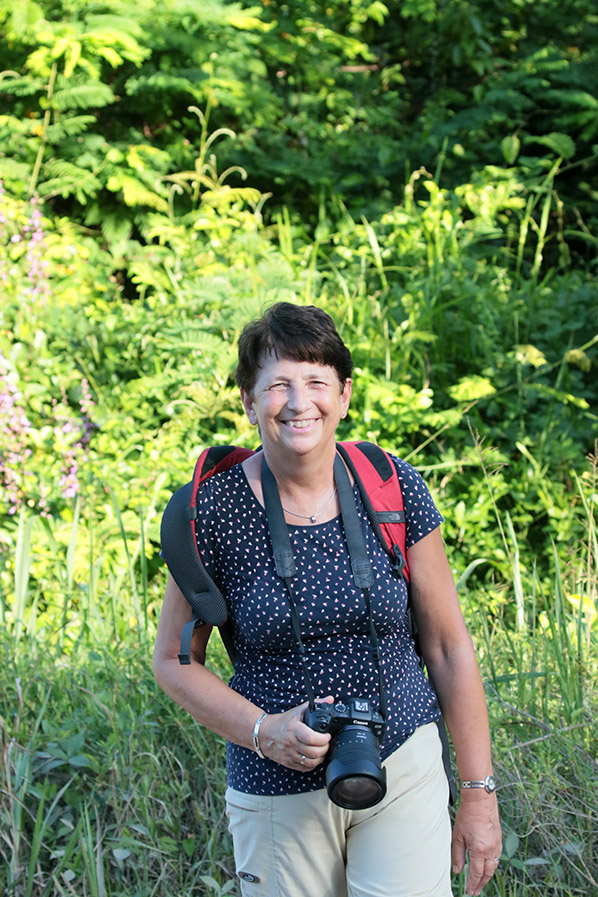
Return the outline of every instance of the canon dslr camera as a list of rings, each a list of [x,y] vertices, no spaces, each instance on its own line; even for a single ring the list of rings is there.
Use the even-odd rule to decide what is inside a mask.
[[[369,699],[354,698],[332,704],[320,703],[306,711],[304,722],[317,732],[330,732],[332,736],[327,756],[326,780],[328,797],[336,804],[346,809],[363,809],[376,805],[386,794],[386,770],[381,767],[379,744],[385,729],[384,719],[371,705]]]

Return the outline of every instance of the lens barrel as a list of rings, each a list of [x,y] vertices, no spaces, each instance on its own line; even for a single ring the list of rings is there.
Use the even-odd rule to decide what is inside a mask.
[[[326,772],[327,791],[330,800],[339,806],[349,809],[364,809],[373,806],[381,801],[386,793],[386,771],[381,765],[378,740],[368,727],[349,724],[343,727],[331,741]]]

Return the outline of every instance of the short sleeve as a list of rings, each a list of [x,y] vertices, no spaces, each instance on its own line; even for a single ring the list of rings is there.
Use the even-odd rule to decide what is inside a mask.
[[[436,506],[428,488],[420,474],[411,465],[399,458],[391,456],[396,466],[401,487],[406,517],[406,548],[408,549],[438,527],[443,522],[443,518]]]

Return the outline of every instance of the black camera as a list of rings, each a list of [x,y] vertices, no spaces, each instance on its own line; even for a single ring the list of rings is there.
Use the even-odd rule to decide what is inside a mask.
[[[304,722],[317,732],[330,732],[332,736],[326,760],[326,780],[328,796],[335,804],[348,809],[365,809],[379,803],[386,793],[386,770],[381,767],[379,744],[385,730],[385,720],[372,706],[368,699],[353,698],[331,704],[321,703],[306,711]]]

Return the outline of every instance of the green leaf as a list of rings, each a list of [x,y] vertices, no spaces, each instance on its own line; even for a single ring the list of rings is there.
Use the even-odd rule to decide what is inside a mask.
[[[45,131],[45,136],[48,143],[59,143],[65,136],[75,136],[86,131],[88,126],[96,121],[96,117],[92,115],[80,115],[62,119],[48,126]]]
[[[512,858],[516,853],[519,847],[520,841],[519,836],[513,831],[509,831],[505,839],[504,846],[504,850],[508,858]]]
[[[27,180],[31,175],[31,166],[28,165],[9,158],[0,158],[0,176],[3,178],[8,178],[14,180]]]
[[[167,213],[168,209],[168,203],[161,196],[150,190],[140,181],[127,174],[120,173],[109,179],[107,186],[109,190],[116,192],[122,190],[124,200],[127,206],[131,207],[140,206],[147,206],[163,213]]]
[[[191,857],[195,851],[196,847],[196,839],[191,837],[183,839],[182,844],[183,850],[187,857]]]
[[[41,196],[57,195],[66,196],[75,194],[83,196],[95,193],[102,184],[99,180],[91,171],[61,160],[50,160],[44,167],[44,174],[51,177],[39,185],[38,191]]]
[[[133,226],[132,221],[121,212],[108,214],[101,220],[101,229],[106,241],[110,244],[129,239],[131,235]]]
[[[173,838],[165,835],[160,837],[158,841],[158,848],[162,851],[167,854],[175,855],[179,852],[180,846],[178,841]]]
[[[492,395],[497,391],[488,378],[476,375],[472,375],[461,379],[458,383],[449,388],[449,393],[454,400],[459,402],[475,400]]]
[[[552,398],[565,405],[570,404],[582,410],[587,410],[590,406],[587,400],[578,396],[548,386],[540,383],[529,383],[525,385],[527,389],[537,392],[541,395]]]
[[[52,107],[61,111],[80,108],[103,107],[114,102],[114,93],[109,86],[100,82],[93,82],[85,84],[76,85],[58,90],[52,95]]]
[[[544,99],[557,102],[565,108],[569,108],[576,106],[589,109],[598,110],[598,98],[585,91],[577,90],[548,90],[544,95]]]
[[[210,888],[215,889],[218,893],[220,890],[220,885],[213,876],[205,875],[201,875],[200,878],[203,883]]]
[[[574,365],[584,372],[589,372],[591,368],[592,364],[590,356],[584,351],[582,349],[576,348],[568,351],[565,355],[566,362]]]
[[[91,768],[92,764],[89,758],[84,755],[76,755],[68,758],[69,764],[78,768]]]
[[[8,93],[17,96],[29,96],[46,90],[47,85],[42,79],[36,78],[29,78],[25,77],[19,78],[2,77],[0,74],[0,91]]]
[[[529,344],[516,346],[514,354],[517,361],[521,364],[529,364],[536,368],[540,367],[547,364],[547,360],[543,353],[533,345]]]
[[[262,9],[258,6],[241,9],[237,6],[229,9],[225,7],[222,9],[222,13],[229,24],[236,28],[243,30],[267,32],[275,26],[275,22],[268,24],[261,20],[258,16],[262,13]]]
[[[517,135],[510,135],[503,138],[501,142],[501,150],[506,161],[510,166],[516,161],[520,148],[520,141]]]
[[[537,143],[546,147],[552,150],[559,156],[565,159],[570,159],[575,155],[576,147],[574,142],[569,135],[556,132],[543,136],[535,136],[529,139],[525,142],[532,143]]]

